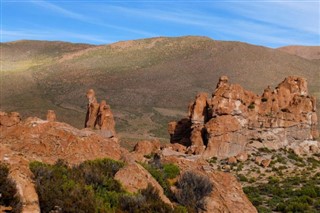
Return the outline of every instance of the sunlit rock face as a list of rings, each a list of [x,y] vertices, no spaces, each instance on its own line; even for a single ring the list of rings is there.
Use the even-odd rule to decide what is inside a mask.
[[[320,147],[319,142],[309,143],[305,141],[314,141],[318,136],[317,126],[316,103],[315,98],[308,94],[307,81],[303,78],[294,76],[290,76],[285,79],[274,89],[267,87],[261,96],[246,90],[241,86],[237,84],[230,84],[227,76],[222,76],[219,81],[215,90],[209,100],[206,93],[200,93],[189,106],[189,117],[180,121],[169,127],[172,143],[180,143],[189,147],[190,153],[199,154],[203,154],[206,158],[215,157],[224,158],[235,156],[246,149],[249,144],[258,144],[253,142],[261,143],[260,146],[272,149],[277,149],[285,147],[290,147],[299,150],[300,143],[304,148],[301,150],[310,150],[312,153]],[[312,144],[312,147],[306,147],[306,144]]]

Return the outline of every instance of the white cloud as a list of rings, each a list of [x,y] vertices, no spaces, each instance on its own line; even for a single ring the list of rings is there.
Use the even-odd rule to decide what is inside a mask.
[[[313,43],[306,40],[307,37],[315,37],[320,34],[319,19],[320,10],[319,7],[319,2],[308,2],[301,3],[297,2],[277,1],[262,2],[252,1],[253,2],[243,1],[239,2],[234,1],[230,2],[221,2],[218,4],[213,4],[205,13],[202,7],[198,7],[192,8],[183,4],[171,8],[170,6],[154,8],[132,8],[117,6],[106,6],[96,10],[108,10],[132,16],[136,16],[155,20],[164,21],[186,25],[194,26],[206,31],[214,35],[218,35],[227,40],[231,38],[238,38],[248,42],[257,43],[268,43],[272,46],[291,44],[302,44],[307,45]]]
[[[60,14],[66,17],[78,20],[87,23],[94,25],[110,28],[128,32],[145,36],[156,36],[156,34],[155,34],[141,30],[134,29],[126,27],[110,24],[109,24],[102,20],[97,18],[93,18],[82,14],[76,13],[72,11],[56,5],[55,4],[44,1],[32,1],[32,3],[33,3],[44,8],[51,10],[56,13]]]
[[[33,40],[46,38],[48,40],[83,40],[87,42],[101,43],[106,44],[115,42],[113,41],[115,40],[111,40],[98,36],[89,34],[85,34],[73,32],[68,31],[60,30],[49,31],[45,29],[31,30],[19,29],[21,30],[0,30],[0,34],[2,35],[2,39],[6,41],[11,41],[16,40],[22,38],[27,39],[31,39]]]
[[[59,13],[65,16],[70,18],[79,20],[84,21],[88,20],[88,17],[85,17],[84,15],[76,13],[58,6],[49,2],[39,0],[35,1],[32,1],[30,2],[34,4],[50,10],[54,12]]]

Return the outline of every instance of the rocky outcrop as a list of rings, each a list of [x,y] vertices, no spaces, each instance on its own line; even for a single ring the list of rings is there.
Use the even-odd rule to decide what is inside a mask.
[[[87,100],[88,98],[87,113],[85,123],[85,128],[93,128],[96,126],[97,122],[97,118],[99,110],[99,105],[95,96],[95,93],[93,89],[89,89],[86,94]]]
[[[98,129],[101,136],[102,135],[108,138],[115,137],[116,134],[115,129],[115,123],[113,115],[111,111],[111,107],[107,103],[105,100],[102,100],[100,104],[97,101],[94,90],[93,89],[89,89],[86,94],[88,101],[87,111],[85,123],[85,128]]]
[[[179,143],[189,147],[190,153],[201,154],[207,158],[214,157],[225,158],[237,155],[247,149],[247,143],[255,144],[259,143],[262,147],[266,147],[270,149],[278,149],[284,147],[302,147],[298,144],[313,144],[302,150],[318,150],[320,146],[319,142],[314,140],[318,137],[316,107],[316,102],[314,97],[308,95],[307,81],[304,78],[293,76],[288,77],[273,90],[269,87],[265,89],[262,95],[258,95],[246,90],[239,85],[229,83],[228,77],[222,76],[219,81],[215,90],[212,95],[211,99],[207,99],[207,94],[201,93],[196,96],[195,100],[189,107],[189,117],[178,122],[169,124],[169,132],[171,136],[171,143]],[[311,143],[307,143],[303,141],[315,141]]]
[[[206,210],[202,212],[213,212],[222,213],[226,212],[235,213],[257,213],[257,211],[253,205],[250,202],[242,190],[241,184],[238,182],[234,176],[227,173],[219,172],[213,172],[208,174],[214,185],[214,189],[210,196],[206,197],[204,201]]]
[[[0,127],[10,127],[16,125],[21,122],[21,118],[19,113],[17,112],[6,113],[4,112],[0,112]]]
[[[65,160],[71,164],[76,164],[88,160],[107,157],[113,159],[120,160],[122,151],[118,142],[114,139],[108,139],[93,131],[87,129],[79,130],[67,124],[53,121],[55,119],[42,120],[38,118],[31,117],[22,121],[18,113],[8,113],[0,112],[0,161],[9,165],[10,170],[9,175],[16,183],[19,195],[21,197],[23,206],[23,212],[40,212],[38,198],[34,186],[32,178],[32,174],[29,168],[29,162],[34,161],[40,161],[46,163],[54,163],[59,159]],[[50,115],[54,114],[50,111]]]
[[[160,151],[160,142],[155,140],[153,141],[141,141],[136,144],[134,148],[134,152],[143,155],[149,155],[158,151],[159,149]]]
[[[47,121],[48,121],[52,122],[57,120],[55,112],[52,110],[48,110],[47,115]]]
[[[113,115],[111,111],[110,105],[107,104],[105,100],[102,100],[99,107],[98,120],[98,125],[100,129],[102,134],[106,137],[112,137],[116,135],[115,128],[115,123]]]
[[[113,159],[120,159],[121,154],[120,151],[120,146],[116,140],[111,139],[107,139],[98,134],[93,131],[85,129],[83,130],[79,130],[67,124],[58,122],[50,122],[36,118],[31,117],[9,128],[1,128],[1,138],[2,142],[1,145],[10,145],[10,148],[14,151],[21,152],[30,158],[36,156],[42,160],[49,163],[53,163],[58,159],[64,159],[71,163],[82,162],[83,159],[94,159],[100,157],[106,157],[108,156]]]
[[[15,181],[18,194],[20,196],[22,205],[22,212],[29,213],[36,213],[40,212],[38,195],[37,195],[32,177],[32,173],[29,169],[29,160],[24,156],[17,152],[12,151],[8,147],[4,147],[0,145],[0,160],[9,165],[10,169],[9,174],[9,178]]]
[[[245,196],[240,185],[232,175],[213,171],[208,162],[194,155],[187,155],[180,152],[187,151],[183,145],[177,144],[169,144],[162,147],[158,141],[142,141],[137,144],[132,152],[122,149],[117,141],[113,138],[106,138],[102,136],[95,131],[87,128],[79,130],[67,124],[54,121],[44,120],[37,118],[31,117],[21,121],[20,116],[16,113],[0,113],[1,117],[0,136],[0,161],[8,164],[10,171],[10,176],[15,182],[17,186],[19,195],[21,196],[23,205],[23,212],[40,212],[38,196],[35,189],[29,165],[29,161],[38,161],[53,164],[59,159],[65,160],[70,164],[77,164],[86,160],[90,160],[107,157],[112,159],[126,161],[125,166],[116,173],[115,177],[128,192],[134,193],[146,188],[150,184],[157,190],[161,199],[166,203],[172,206],[171,202],[165,195],[163,189],[151,174],[139,164],[135,162],[147,159],[143,156],[157,153],[157,159],[163,163],[173,163],[179,165],[181,172],[192,171],[208,176],[214,185],[214,190],[209,196],[204,198],[204,202],[206,209],[204,212],[237,212],[237,205],[245,212],[256,212],[256,210]],[[16,122],[12,123],[10,119]]]
[[[118,180],[127,191],[132,193],[136,193],[140,190],[145,189],[147,188],[149,184],[157,190],[162,201],[172,206],[172,204],[168,198],[164,195],[164,193],[163,189],[159,184],[152,176],[149,172],[140,165],[136,163],[131,164],[127,165],[126,166],[118,171],[115,175],[115,179]]]
[[[169,155],[160,153],[162,163],[172,163],[180,167],[181,174],[189,171],[206,176],[207,176],[213,185],[213,190],[208,196],[204,197],[201,201],[204,205],[204,209],[199,211],[205,213],[223,213],[227,212],[234,213],[257,213],[257,211],[250,201],[248,199],[242,190],[241,185],[232,174],[213,170],[209,163],[201,158],[201,156],[178,156],[173,154]]]

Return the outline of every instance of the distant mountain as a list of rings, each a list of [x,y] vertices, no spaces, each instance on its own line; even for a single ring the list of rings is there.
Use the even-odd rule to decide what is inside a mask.
[[[121,42],[99,46],[58,42],[36,41],[21,41],[5,43],[1,43],[2,54],[1,61],[2,65],[1,80],[1,100],[0,111],[18,111],[25,115],[35,115],[43,117],[48,109],[55,110],[59,120],[67,122],[78,127],[82,127],[84,122],[86,102],[85,93],[88,88],[94,88],[99,99],[106,99],[111,106],[115,116],[118,130],[123,138],[131,139],[152,138],[168,138],[167,130],[167,122],[184,116],[186,112],[185,106],[199,91],[206,91],[212,93],[220,75],[228,75],[231,82],[238,83],[248,89],[261,94],[264,88],[269,85],[274,87],[281,80],[290,75],[298,75],[307,78],[311,94],[316,96],[319,104],[320,94],[320,70],[318,60],[309,60],[289,54],[280,49],[274,49],[237,42],[216,41],[205,37],[189,37],[172,38],[163,37]]]
[[[320,60],[320,46],[284,46],[286,47],[277,48],[280,50],[288,53],[294,55],[310,60]]]

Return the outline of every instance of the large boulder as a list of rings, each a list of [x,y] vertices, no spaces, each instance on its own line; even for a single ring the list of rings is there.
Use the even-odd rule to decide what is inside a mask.
[[[172,206],[172,204],[170,201],[164,194],[163,188],[160,185],[152,176],[149,172],[140,165],[136,163],[132,163],[127,165],[118,171],[115,175],[115,179],[118,180],[127,191],[132,193],[136,193],[140,190],[145,189],[147,188],[149,184],[157,190],[162,201]]]

